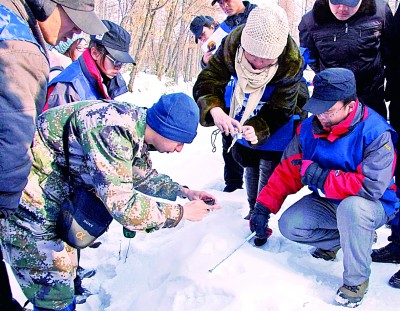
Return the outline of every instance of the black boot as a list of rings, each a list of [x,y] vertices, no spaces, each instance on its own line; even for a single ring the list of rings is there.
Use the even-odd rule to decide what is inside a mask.
[[[371,255],[372,259],[373,262],[390,263],[400,263],[400,230],[399,226],[396,226],[392,225],[391,228],[392,233],[388,240],[392,242],[387,245],[379,249],[375,249],[373,250]]]
[[[391,286],[396,288],[400,288],[400,270],[394,274],[390,279],[389,281],[389,285],[391,285]]]

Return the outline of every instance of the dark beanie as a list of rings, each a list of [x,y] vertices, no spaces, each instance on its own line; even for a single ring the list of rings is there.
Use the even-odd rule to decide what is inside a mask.
[[[146,119],[147,123],[155,132],[164,137],[177,142],[186,143],[191,143],[197,135],[197,128],[199,121],[199,109],[193,99],[184,93],[174,93],[172,94],[164,95],[160,97],[159,101],[147,110],[147,115]]]

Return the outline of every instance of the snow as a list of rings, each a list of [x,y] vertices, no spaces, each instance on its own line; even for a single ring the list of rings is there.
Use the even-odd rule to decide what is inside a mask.
[[[127,310],[170,311],[250,311],[349,310],[334,304],[335,291],[342,285],[343,253],[339,251],[337,260],[331,262],[315,259],[309,253],[312,247],[288,241],[280,233],[277,224],[280,214],[309,190],[304,189],[298,194],[288,197],[279,214],[271,217],[270,223],[273,233],[267,244],[259,248],[254,247],[251,241],[245,243],[211,273],[209,271],[242,243],[250,233],[248,222],[243,219],[248,210],[245,190],[238,190],[232,193],[224,193],[222,148],[220,136],[216,139],[217,151],[213,154],[210,139],[211,133],[215,128],[206,128],[199,126],[198,135],[192,144],[185,146],[181,153],[168,154],[152,153],[153,164],[158,171],[169,174],[175,180],[194,189],[207,191],[215,195],[223,209],[210,213],[200,222],[182,221],[176,228],[160,230],[150,234],[138,233],[134,239],[125,239],[122,234],[122,227],[114,220],[108,232],[98,239],[103,243],[98,249],[86,249],[82,251],[81,267],[97,269],[97,275],[82,282],[84,286],[96,294],[89,297],[86,303],[77,306],[77,311],[123,311]],[[373,263],[369,291],[358,311],[399,310],[400,300],[400,290],[392,288],[387,284],[389,277],[399,269],[397,265]],[[136,79],[134,91],[118,98],[142,106],[149,106],[157,100],[161,94],[181,91],[191,95],[193,83],[184,83],[180,80],[177,86],[167,79],[160,81],[154,76],[140,73]],[[390,229],[383,227],[378,230],[378,241],[374,248],[385,246]],[[14,278],[10,275],[15,298],[22,303],[26,300]]]

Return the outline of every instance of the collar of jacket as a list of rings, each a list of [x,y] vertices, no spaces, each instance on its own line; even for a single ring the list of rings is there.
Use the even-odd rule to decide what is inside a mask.
[[[92,57],[90,53],[90,49],[86,49],[83,53],[78,59],[80,63],[83,73],[90,83],[92,85],[98,89],[104,97],[104,99],[110,99],[102,78],[100,71],[97,66],[95,61]]]
[[[231,30],[233,27],[237,27],[239,25],[244,24],[245,20],[246,21],[249,14],[251,10],[258,6],[256,4],[252,4],[248,1],[243,1],[245,8],[244,12],[242,13],[236,14],[238,15],[228,16],[225,21],[225,22],[229,27]]]
[[[321,124],[316,116],[313,117],[312,123],[313,133],[315,138],[324,138],[331,142],[335,141],[341,137],[351,132],[354,127],[359,123],[364,120],[368,117],[368,107],[360,103],[357,98],[356,105],[357,108],[352,111],[347,118],[338,124],[329,129],[325,128],[322,128]]]
[[[334,22],[344,23],[350,21],[359,17],[360,16],[371,15],[371,16],[376,14],[377,10],[376,4],[375,0],[363,0],[359,9],[356,14],[346,21],[340,21],[334,17],[329,7],[329,0],[317,0],[314,5],[312,12],[315,22],[320,25],[327,24]]]

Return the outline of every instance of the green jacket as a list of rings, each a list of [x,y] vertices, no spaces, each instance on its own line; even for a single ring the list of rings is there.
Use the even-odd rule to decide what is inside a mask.
[[[145,230],[176,226],[182,217],[183,209],[181,205],[158,201],[153,197],[174,200],[181,195],[181,186],[166,175],[160,174],[152,168],[152,163],[149,154],[149,147],[144,141],[146,122],[146,110],[127,103],[114,101],[83,101],[50,109],[38,117],[37,132],[32,150],[34,161],[28,184],[23,192],[20,211],[22,218],[33,212],[38,223],[44,228],[48,225],[52,226],[57,218],[60,204],[69,193],[65,175],[65,158],[62,137],[66,121],[73,112],[69,130],[70,171],[74,184],[82,184],[94,189],[97,195],[105,204],[113,218],[130,230]],[[55,234],[51,229],[47,234]]]
[[[300,83],[303,73],[303,59],[297,45],[289,34],[285,49],[278,59],[279,67],[277,72],[268,85],[275,87],[269,100],[264,104],[258,114],[243,123],[254,127],[258,140],[257,146],[265,143],[269,137],[288,121],[295,113],[302,114],[301,110],[297,105]],[[235,69],[235,58],[237,49],[240,45],[242,32],[245,25],[241,25],[234,30],[222,41],[221,45],[216,53],[210,60],[206,67],[200,73],[193,89],[193,96],[200,109],[200,124],[204,126],[212,126],[214,125],[210,110],[215,107],[219,107],[226,111],[230,110],[225,106],[224,96],[225,88],[230,80],[231,76],[237,77]]]

